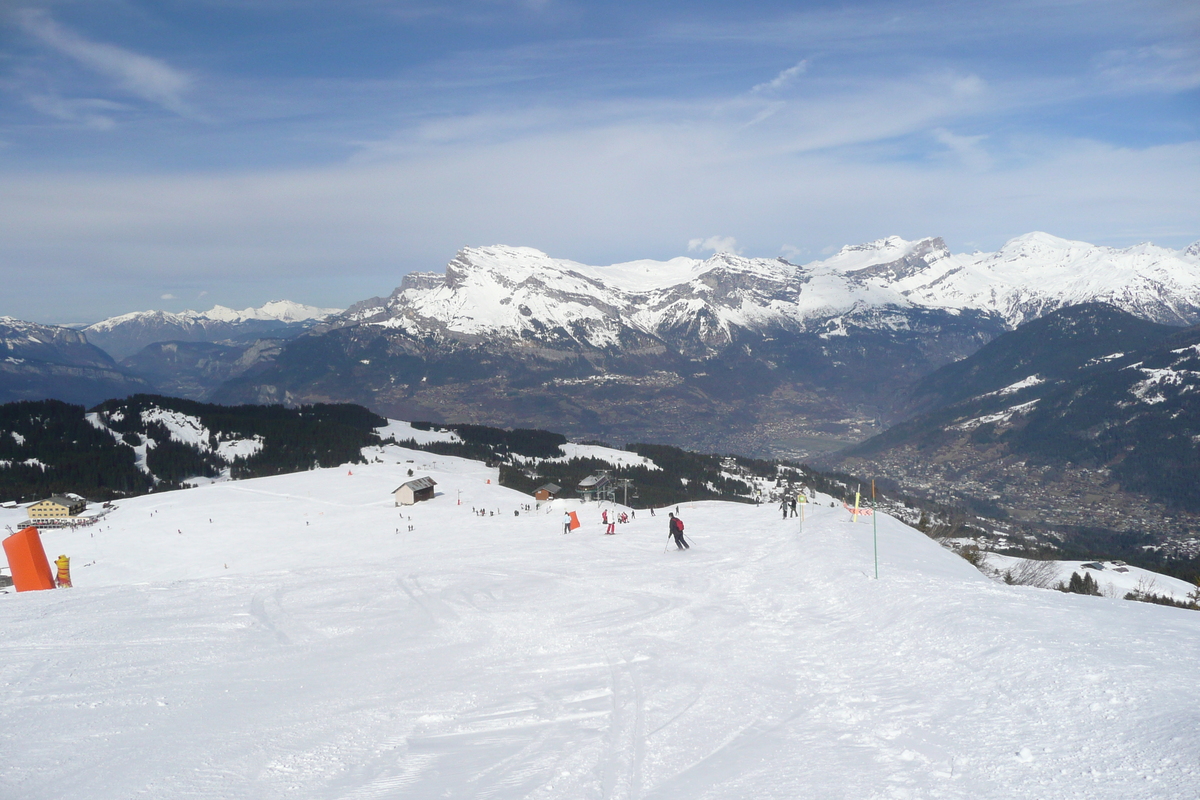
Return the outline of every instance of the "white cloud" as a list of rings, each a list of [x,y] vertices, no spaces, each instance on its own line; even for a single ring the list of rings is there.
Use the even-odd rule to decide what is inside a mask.
[[[1200,86],[1200,47],[1160,44],[1131,50],[1113,50],[1102,55],[1097,61],[1098,71],[1104,80],[1122,90],[1147,90],[1171,93],[1187,92]]]
[[[116,124],[110,112],[125,110],[127,106],[101,99],[67,99],[51,94],[30,94],[24,99],[35,109],[48,116],[67,122],[75,122],[96,130],[111,130]]]
[[[973,170],[985,170],[993,167],[993,160],[981,144],[989,137],[985,135],[965,136],[955,134],[944,128],[935,128],[932,132],[935,140],[947,147],[964,165]]]
[[[794,263],[799,262],[806,254],[805,250],[794,245],[788,244],[783,244],[780,248],[780,254],[784,259]]]
[[[165,293],[160,296],[160,300],[175,300],[179,298],[174,295],[170,293]]]
[[[793,82],[795,78],[807,71],[808,64],[808,60],[803,60],[795,65],[780,72],[772,80],[754,86],[751,91],[755,93],[764,93],[777,91],[785,87]]]
[[[737,242],[733,237],[723,236],[712,236],[705,238],[694,238],[689,240],[687,246],[688,252],[706,252],[711,251],[715,253],[738,253]]]
[[[45,12],[27,9],[17,13],[17,19],[24,30],[44,44],[84,66],[114,81],[132,95],[184,116],[196,116],[182,97],[192,84],[191,77],[158,59],[142,55],[114,45],[91,41],[59,25]]]

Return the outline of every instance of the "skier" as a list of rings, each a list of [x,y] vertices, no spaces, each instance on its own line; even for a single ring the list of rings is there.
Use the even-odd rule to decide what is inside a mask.
[[[610,520],[607,524],[606,535],[615,535],[615,528],[616,524],[615,521]]]
[[[566,534],[570,533],[572,520],[569,512],[564,512],[563,521],[563,533]]]
[[[683,535],[684,524],[680,518],[676,517],[674,513],[669,512],[669,537],[673,536],[677,545],[677,549],[681,550],[690,548]]]
[[[785,497],[781,502],[780,506],[782,513],[782,518],[787,520],[788,516],[788,499]]]
[[[608,513],[607,509],[602,510],[602,524],[607,525],[609,524]]]
[[[797,501],[794,497],[789,499],[790,517],[797,517]]]

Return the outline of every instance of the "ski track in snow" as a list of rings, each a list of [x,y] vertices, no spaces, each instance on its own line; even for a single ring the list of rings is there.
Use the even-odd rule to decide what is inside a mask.
[[[460,459],[386,447],[387,462],[223,484],[127,500],[97,531],[47,531],[47,554],[72,554],[74,590],[0,595],[0,749],[6,754],[0,797],[117,798],[140,796],[250,798],[906,798],[1200,798],[1200,686],[1194,676],[1200,624],[1197,612],[994,583],[928,538],[884,516],[879,521],[880,580],[873,580],[871,527],[824,503],[811,504],[803,528],[771,507],[702,502],[681,507],[693,550],[666,552],[666,516],[644,513],[606,537],[594,504],[582,510],[583,529],[561,535],[562,500],[515,518],[512,510],[528,499],[497,486],[495,471]],[[438,480],[436,500],[396,510],[389,495],[410,468]],[[479,518],[472,506],[500,512]]]

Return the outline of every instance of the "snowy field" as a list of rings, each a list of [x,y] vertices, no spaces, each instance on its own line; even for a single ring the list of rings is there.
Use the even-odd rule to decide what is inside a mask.
[[[95,530],[45,532],[46,553],[71,555],[75,589],[0,595],[0,798],[847,798],[1200,799],[1200,612],[997,584],[928,538],[886,517],[879,520],[879,580],[874,580],[871,525],[848,523],[840,504],[809,507],[807,521],[779,521],[777,508],[706,502],[680,508],[694,549],[665,552],[666,516],[645,513],[604,537],[596,505],[582,509],[583,529],[562,535],[563,500],[532,514],[519,508],[532,500],[497,486],[495,471],[474,462],[387,447],[386,462],[209,486],[126,501]],[[390,495],[410,470],[438,481],[436,500],[397,510]],[[24,517],[19,510],[0,510],[0,528]]]

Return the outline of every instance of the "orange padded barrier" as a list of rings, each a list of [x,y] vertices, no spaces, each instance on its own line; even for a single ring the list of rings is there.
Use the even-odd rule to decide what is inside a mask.
[[[14,587],[17,592],[55,588],[53,576],[36,527],[31,526],[12,535],[3,540],[3,546],[11,571]]]
[[[570,511],[569,515],[571,519],[570,530],[574,530],[582,526],[575,511]]]

